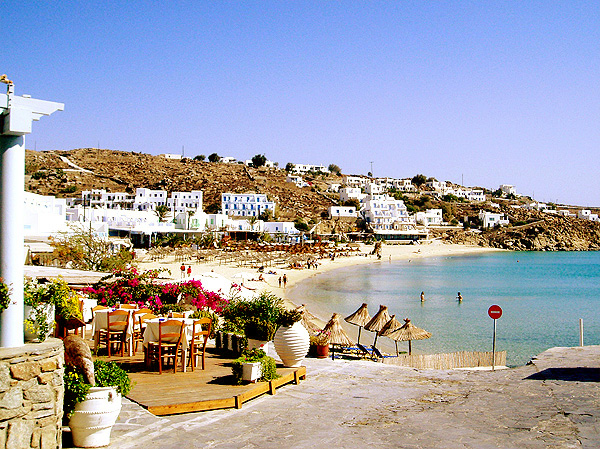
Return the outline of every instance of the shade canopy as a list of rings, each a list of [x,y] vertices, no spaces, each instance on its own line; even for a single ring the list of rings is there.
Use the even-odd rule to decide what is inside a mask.
[[[341,322],[341,317],[338,313],[334,313],[329,321],[326,325],[322,332],[329,333],[329,344],[336,344],[345,346],[349,346],[353,345],[353,341],[348,335],[342,327]]]
[[[364,326],[366,330],[374,332],[379,332],[385,325],[390,319],[390,315],[389,315],[387,306],[381,305],[380,304],[380,308],[376,315]]]
[[[422,329],[417,327],[413,325],[410,321],[411,320],[407,318],[403,321],[406,323],[396,330],[386,335],[389,338],[393,339],[397,341],[408,341],[409,345],[409,356],[412,352],[411,343],[412,340],[421,340],[430,338],[432,334]]]
[[[371,319],[366,303],[363,303],[354,313],[344,319],[346,322],[362,327],[364,327]]]
[[[322,331],[321,327],[316,324],[317,318],[307,310],[305,305],[303,304],[295,309],[299,311],[303,314],[302,315],[301,323],[311,335],[315,335]]]
[[[389,336],[389,334],[398,329],[399,329],[402,325],[399,321],[395,319],[395,315],[391,315],[390,319],[378,333],[379,336]]]

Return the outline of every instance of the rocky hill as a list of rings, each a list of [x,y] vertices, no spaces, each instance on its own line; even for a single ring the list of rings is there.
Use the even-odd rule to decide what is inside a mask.
[[[317,220],[335,201],[320,191],[326,190],[326,180],[339,183],[342,179],[331,174],[328,178],[306,178],[314,187],[299,188],[293,184],[285,182],[286,171],[276,168],[252,168],[237,164],[214,163],[197,161],[189,159],[175,160],[139,153],[86,148],[67,151],[39,152],[26,150],[26,190],[36,193],[61,197],[80,197],[82,190],[99,189],[115,192],[121,191],[134,192],[136,187],[174,191],[203,190],[204,210],[213,212],[220,208],[220,197],[223,192],[242,193],[251,192],[264,193],[277,204],[280,220],[300,218]]]

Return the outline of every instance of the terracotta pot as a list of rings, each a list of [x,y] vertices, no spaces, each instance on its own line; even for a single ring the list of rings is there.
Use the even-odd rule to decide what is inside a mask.
[[[316,354],[317,358],[327,358],[329,355],[329,345],[316,345]]]

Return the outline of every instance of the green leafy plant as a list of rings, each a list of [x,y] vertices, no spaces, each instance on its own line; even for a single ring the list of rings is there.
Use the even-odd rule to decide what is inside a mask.
[[[278,322],[280,326],[290,327],[291,326],[302,319],[302,312],[295,309],[290,310],[285,310],[281,312],[279,317]]]
[[[1,313],[9,306],[10,302],[10,290],[7,284],[3,282],[3,278],[0,278],[0,313]]]
[[[310,344],[313,345],[322,346],[327,345],[329,344],[330,334],[329,332],[320,332],[319,334],[310,336]]]
[[[264,292],[249,301],[239,298],[232,298],[227,306],[224,307],[221,313],[224,319],[223,330],[239,334],[245,334],[246,326],[247,322],[253,320],[262,323],[267,322],[273,324],[276,328],[280,314],[284,311],[282,300],[276,296],[268,292]],[[254,325],[250,325],[253,330],[256,326],[256,322]]]
[[[243,383],[242,376],[244,363],[254,363],[259,362],[261,363],[262,373],[259,381],[269,381],[280,377],[276,371],[276,364],[274,359],[266,355],[264,351],[260,349],[245,349],[240,357],[232,362],[232,373],[238,386]]]
[[[95,387],[115,387],[118,392],[124,396],[128,394],[133,386],[128,373],[121,368],[114,362],[106,362],[98,360],[94,362],[94,374],[96,383]],[[68,419],[72,414],[76,404],[84,400],[92,385],[86,382],[82,371],[78,368],[66,366],[63,379],[65,389],[63,410]]]
[[[203,310],[197,310],[190,315],[190,318],[197,319],[207,317],[211,319],[211,333],[209,338],[214,339],[216,332],[220,330],[219,322],[220,322],[218,315],[211,311]]]
[[[256,340],[265,341],[269,341],[273,340],[275,334],[277,329],[277,324],[269,321],[263,320],[257,318],[253,318],[245,322],[244,329],[244,333],[247,338]]]

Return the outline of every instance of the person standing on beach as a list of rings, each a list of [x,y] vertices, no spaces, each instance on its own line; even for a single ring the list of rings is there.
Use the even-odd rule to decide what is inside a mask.
[[[457,297],[456,299],[460,302],[462,302],[463,299],[461,293],[459,292],[457,293]]]
[[[282,281],[281,275],[278,280],[279,285],[279,289],[280,287],[281,289]]]
[[[192,265],[188,266],[187,271],[187,277],[191,277],[192,270],[191,266]]]
[[[284,288],[285,289],[287,282],[287,278],[286,274],[284,274],[282,280],[283,280],[283,284]]]
[[[182,264],[180,268],[181,274],[181,278],[182,280],[185,276],[186,269],[184,264]]]
[[[421,302],[424,302],[425,300],[425,296],[423,290],[421,293],[420,300],[421,298]]]

